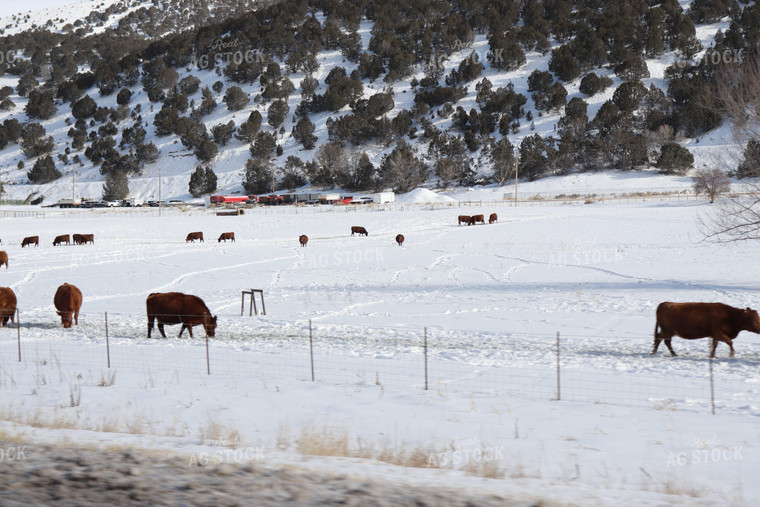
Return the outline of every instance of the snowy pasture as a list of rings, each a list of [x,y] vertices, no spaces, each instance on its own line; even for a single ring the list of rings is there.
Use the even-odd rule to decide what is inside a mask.
[[[713,364],[716,415],[711,415],[708,340],[673,340],[678,357],[651,354],[655,307],[662,301],[718,301],[739,307],[759,308],[760,273],[755,243],[719,244],[704,242],[696,220],[711,209],[700,201],[654,201],[512,207],[506,202],[461,207],[457,202],[384,206],[258,208],[235,217],[220,217],[205,209],[89,210],[3,218],[0,248],[9,252],[9,269],[0,269],[0,284],[15,290],[21,326],[0,329],[0,433],[17,438],[114,444],[187,453],[189,467],[208,461],[287,463],[422,483],[456,485],[562,503],[635,504],[752,505],[760,498],[755,472],[760,466],[760,337],[743,331],[735,341],[736,359],[720,344]],[[150,292],[183,291],[201,296],[220,323],[208,346],[201,326],[178,340],[179,326],[166,326],[168,339],[146,337],[145,299]],[[65,281],[77,285],[85,295],[79,325],[65,331],[53,309],[54,290]],[[241,290],[263,289],[267,315],[241,316]],[[94,233],[95,245],[52,247],[56,234]],[[458,214],[499,213],[495,225],[457,226]],[[205,243],[184,243],[187,232],[203,231]],[[41,246],[20,248],[22,238],[38,234]],[[369,237],[350,236],[352,225],[365,226]],[[235,231],[235,243],[217,243],[218,235]],[[309,352],[310,320],[314,354],[314,383]],[[299,247],[298,235],[309,235],[308,247]],[[393,239],[399,232],[407,238],[400,248]],[[425,337],[427,341],[427,387],[425,391]],[[557,335],[561,369],[557,374]]]

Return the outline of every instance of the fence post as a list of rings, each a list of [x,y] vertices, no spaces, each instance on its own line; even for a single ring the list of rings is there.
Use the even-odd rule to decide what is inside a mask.
[[[209,348],[209,341],[208,334],[206,334],[206,338],[205,343],[206,350],[207,368],[207,374],[210,375],[210,367]]]
[[[310,353],[311,381],[315,381],[314,368],[313,344],[312,323],[311,318],[309,321],[309,337]]]
[[[107,310],[105,313],[105,336],[106,340],[107,356],[107,366],[110,370],[111,365],[110,362],[110,347],[109,336],[108,327]]]
[[[427,329],[428,328],[424,327],[424,344],[423,348],[424,354],[424,367],[425,385],[424,390],[428,390],[428,354],[427,333]]]
[[[18,308],[16,310],[16,321],[17,333],[18,355],[18,361],[21,362],[21,351],[20,330],[20,312]]]
[[[715,415],[715,404],[714,387],[713,364],[713,355],[711,351],[715,349],[710,349],[709,362],[710,384],[711,409],[712,415]],[[713,341],[709,340],[708,344]]]
[[[561,393],[560,370],[560,334],[561,333],[557,332],[556,337],[556,352],[557,358],[556,367],[557,397],[557,401],[561,401]]]

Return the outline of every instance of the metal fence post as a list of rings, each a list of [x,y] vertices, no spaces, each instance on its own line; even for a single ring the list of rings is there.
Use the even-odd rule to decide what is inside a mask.
[[[107,310],[105,313],[105,336],[106,340],[107,358],[107,366],[110,370],[111,365],[110,360],[110,347],[109,336],[108,327]]]
[[[713,363],[713,355],[711,351],[715,349],[710,349],[709,362],[710,384],[711,411],[712,415],[715,415],[715,403],[714,386]],[[709,340],[708,343],[709,345],[712,340]]]
[[[309,319],[309,337],[310,353],[311,381],[315,381],[314,366],[313,343],[312,324],[311,319]]]
[[[425,385],[424,390],[428,390],[428,350],[427,333],[427,329],[428,328],[424,327],[424,348],[423,346],[424,354],[424,369]]]
[[[208,334],[206,334],[206,344],[205,342],[206,349],[207,369],[207,374],[210,375],[210,367],[209,348],[209,341]]]
[[[557,332],[556,337],[556,354],[557,358],[556,367],[556,372],[557,394],[557,401],[561,401],[561,393],[560,370],[560,334],[561,333]]]
[[[18,308],[16,310],[16,321],[17,333],[18,355],[18,361],[21,362],[21,351],[20,330],[20,312]]]

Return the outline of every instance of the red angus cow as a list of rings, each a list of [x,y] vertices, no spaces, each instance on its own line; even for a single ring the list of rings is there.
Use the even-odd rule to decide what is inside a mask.
[[[0,251],[0,267],[4,264],[6,267],[7,270],[9,266],[8,259],[8,255],[6,251]]]
[[[32,236],[28,237],[25,237],[22,242],[21,246],[22,248],[25,246],[35,244],[33,245],[38,246],[39,242],[39,237],[37,236]]]
[[[70,237],[67,233],[66,235],[62,235],[56,236],[56,237],[53,242],[53,246],[57,246],[61,244],[66,243],[68,246],[70,243]]]
[[[401,247],[405,239],[404,235],[400,234],[398,234],[395,239],[398,245]]]
[[[301,247],[305,247],[307,244],[309,239],[308,236],[304,235],[300,235],[299,238],[299,242],[301,246]]]
[[[351,234],[352,236],[356,233],[360,235],[368,236],[368,232],[367,231],[364,227],[358,226],[352,226],[351,229]]]
[[[195,240],[199,240],[200,242],[204,242],[203,236],[203,232],[190,232],[186,237],[186,242],[195,242]]]
[[[82,234],[78,234],[74,233],[72,237],[72,240],[75,245],[79,245],[83,244],[83,236]]]
[[[12,289],[5,287],[0,287],[0,327],[5,327],[9,319],[12,323],[16,312],[17,300],[15,294]]]
[[[496,213],[491,213],[489,217],[489,224],[492,224],[498,221],[498,217]]]
[[[228,240],[232,240],[230,241],[235,242],[235,236],[234,232],[224,232],[226,233],[222,233],[218,239],[218,242],[221,242],[223,239],[226,243],[227,241]]]
[[[660,343],[664,339],[665,343],[672,355],[677,356],[671,345],[671,340],[674,335],[687,339],[695,339],[707,337],[712,337],[712,344],[711,357],[715,357],[715,352],[718,342],[724,342],[731,348],[730,357],[734,357],[734,349],[731,341],[742,331],[749,331],[760,334],[760,318],[757,312],[749,308],[743,309],[736,308],[720,303],[702,303],[696,302],[682,303],[662,302],[656,310],[656,322],[654,336],[654,346],[652,354],[656,354]]]
[[[82,236],[83,242],[85,244],[90,243],[94,244],[94,234],[84,234],[80,236]]]
[[[62,324],[64,328],[70,328],[72,324],[72,317],[75,324],[78,325],[78,317],[82,302],[82,293],[76,286],[65,283],[58,287],[54,297],[54,304],[58,314],[61,318]]]
[[[217,317],[212,315],[201,298],[191,295],[175,292],[169,293],[151,293],[146,300],[146,304],[148,320],[148,338],[150,338],[155,320],[162,337],[166,338],[163,327],[165,325],[182,324],[179,335],[180,338],[185,328],[192,339],[192,327],[196,325],[203,325],[208,337],[214,337],[217,324]]]
[[[480,214],[478,215],[473,215],[471,218],[472,224],[481,223],[485,224],[484,214]]]
[[[472,225],[472,217],[468,215],[461,215],[459,216],[458,217],[458,225],[460,225],[464,223],[468,225]]]

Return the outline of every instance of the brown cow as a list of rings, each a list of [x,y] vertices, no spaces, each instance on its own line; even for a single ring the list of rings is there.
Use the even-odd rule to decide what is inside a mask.
[[[480,214],[478,215],[473,215],[471,218],[472,224],[481,223],[485,224],[484,214]]]
[[[218,242],[221,242],[223,239],[226,243],[227,241],[228,240],[232,240],[230,241],[235,242],[235,236],[234,232],[224,232],[226,233],[222,233],[218,239]]]
[[[72,235],[72,240],[75,245],[78,245],[83,244],[83,235],[81,234],[76,234],[76,233]]]
[[[307,235],[300,235],[299,238],[299,242],[301,246],[301,247],[305,247],[307,244],[309,239]]]
[[[398,245],[401,247],[405,239],[404,235],[400,234],[398,234],[395,239]]]
[[[169,293],[151,293],[146,300],[146,304],[148,320],[148,338],[150,338],[155,320],[162,337],[166,338],[163,327],[165,325],[182,324],[179,335],[181,337],[183,330],[187,329],[192,339],[192,327],[196,325],[203,325],[208,337],[214,337],[217,324],[217,316],[212,316],[202,299],[196,296],[175,292]]]
[[[22,248],[25,246],[35,244],[33,245],[38,246],[39,242],[39,237],[37,236],[32,236],[28,237],[25,237],[22,242],[21,246]]]
[[[6,269],[8,269],[9,265],[8,260],[8,256],[6,251],[0,251],[0,268],[4,263],[6,267]]]
[[[498,217],[496,213],[491,213],[489,217],[489,224],[492,224],[498,221]]]
[[[0,287],[0,327],[5,327],[9,319],[11,322],[15,322],[14,318],[16,311],[17,300],[14,291],[7,287]]]
[[[472,217],[468,215],[459,215],[458,218],[458,225],[460,225],[464,223],[468,225],[472,225]]]
[[[57,246],[61,244],[65,243],[70,246],[70,237],[67,233],[66,235],[62,235],[56,236],[56,237],[53,242],[53,246]]]
[[[195,242],[195,240],[199,240],[200,242],[204,242],[203,236],[203,232],[190,232],[186,237],[186,242]]]
[[[695,339],[707,337],[712,337],[712,344],[711,357],[715,357],[715,352],[718,342],[724,342],[731,348],[730,357],[734,357],[734,349],[731,341],[743,330],[760,334],[760,318],[757,312],[749,308],[743,309],[736,308],[720,303],[702,303],[696,302],[682,303],[662,302],[656,310],[656,322],[654,336],[654,346],[652,354],[656,354],[660,343],[664,339],[665,343],[672,355],[677,356],[671,345],[671,340],[674,335],[687,339]]]
[[[367,231],[364,227],[358,226],[352,226],[351,229],[351,234],[353,237],[354,233],[356,233],[360,235],[368,236],[368,232]]]
[[[82,302],[82,293],[76,286],[65,283],[58,287],[54,297],[54,305],[57,311],[56,313],[61,317],[62,324],[64,328],[70,328],[72,324],[72,317],[75,324],[78,325],[78,317]]]
[[[84,234],[80,236],[82,236],[83,242],[85,244],[90,243],[94,244],[94,234]]]

